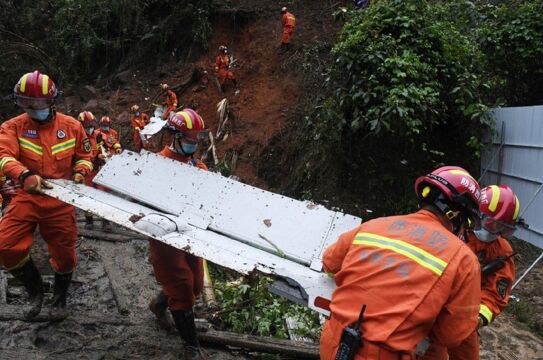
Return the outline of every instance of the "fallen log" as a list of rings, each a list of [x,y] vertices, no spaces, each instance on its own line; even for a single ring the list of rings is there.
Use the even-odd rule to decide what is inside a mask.
[[[121,285],[121,281],[122,275],[119,268],[114,263],[111,256],[113,249],[107,250],[114,245],[104,243],[102,247],[106,249],[102,250],[107,252],[107,254],[103,254],[101,250],[97,252],[102,260],[106,274],[108,277],[115,302],[116,302],[119,313],[125,315],[129,313],[128,295],[126,289]]]
[[[315,344],[278,339],[267,337],[240,334],[209,329],[201,331],[198,336],[201,341],[206,343],[237,347],[259,352],[282,354],[292,356],[297,359],[319,359],[319,346]]]

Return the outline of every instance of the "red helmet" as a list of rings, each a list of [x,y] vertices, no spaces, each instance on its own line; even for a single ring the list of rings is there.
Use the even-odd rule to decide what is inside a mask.
[[[55,102],[58,97],[59,93],[54,83],[48,75],[43,74],[36,70],[33,72],[24,74],[19,80],[15,86],[13,95],[18,106],[22,108],[41,109],[45,109]]]
[[[473,222],[475,226],[479,226],[479,201],[481,194],[479,186],[477,182],[465,169],[455,166],[447,166],[436,169],[431,173],[418,178],[415,183],[415,191],[421,203],[428,201],[436,205],[450,220],[453,216],[451,211],[458,210],[466,217]],[[451,206],[441,203],[438,198],[441,193]]]
[[[190,140],[197,141],[204,139],[207,134],[204,121],[200,115],[196,111],[187,108],[170,116],[166,123],[165,128],[170,130],[178,134],[182,134],[183,138]]]
[[[96,120],[95,117],[92,112],[88,111],[83,111],[78,115],[78,119],[82,124],[84,128],[89,127],[94,125]]]
[[[482,213],[482,227],[489,232],[493,234],[500,234],[506,237],[511,236],[516,229],[515,225],[521,221],[519,218],[520,203],[517,197],[510,187],[504,186],[491,185],[481,190],[480,209]]]
[[[100,126],[109,126],[111,122],[110,117],[108,116],[102,116],[102,118],[100,120]]]

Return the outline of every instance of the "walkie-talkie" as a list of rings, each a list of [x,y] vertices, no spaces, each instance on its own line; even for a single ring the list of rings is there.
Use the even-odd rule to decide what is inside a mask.
[[[358,350],[363,344],[362,340],[361,325],[363,321],[363,316],[367,305],[364,304],[359,315],[357,322],[349,325],[343,330],[337,353],[336,354],[335,360],[353,360]]]

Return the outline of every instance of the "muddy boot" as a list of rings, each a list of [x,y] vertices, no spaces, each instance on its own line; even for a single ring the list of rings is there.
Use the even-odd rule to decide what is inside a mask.
[[[85,214],[85,224],[84,228],[88,230],[92,230],[94,226],[93,223],[93,217],[94,216]]]
[[[174,320],[177,329],[184,342],[184,359],[189,360],[207,360],[208,357],[200,346],[197,336],[194,313],[193,313],[192,309],[185,311],[178,311],[170,310]]]
[[[32,319],[40,313],[43,301],[44,294],[41,276],[32,259],[31,258],[21,267],[10,271],[11,274],[17,279],[22,282],[29,296],[30,308],[24,312],[24,315],[27,320]]]
[[[54,291],[52,303],[49,315],[51,318],[58,319],[65,319],[68,315],[68,309],[66,308],[67,292],[72,279],[73,272],[61,274],[55,272]]]
[[[169,333],[173,333],[175,330],[175,326],[172,320],[168,315],[167,310],[168,305],[167,303],[167,299],[164,293],[161,291],[156,297],[152,299],[149,305],[149,309],[153,312],[157,319],[158,326]]]
[[[108,232],[112,231],[112,227],[111,223],[107,220],[106,219],[102,219],[102,230],[106,232]]]

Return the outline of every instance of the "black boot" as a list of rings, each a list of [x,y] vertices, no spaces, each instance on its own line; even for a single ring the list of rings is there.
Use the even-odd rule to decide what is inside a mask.
[[[178,311],[170,310],[174,320],[177,329],[181,337],[184,341],[184,358],[187,360],[204,360],[208,359],[206,355],[201,347],[197,338],[197,334],[194,314],[192,310],[182,311]]]
[[[15,278],[22,282],[29,296],[30,308],[24,313],[25,319],[32,319],[40,313],[43,301],[44,293],[43,291],[42,278],[31,257],[23,266],[12,270],[10,272]]]
[[[67,292],[72,279],[73,272],[61,274],[55,272],[54,292],[53,297],[52,303],[49,315],[53,318],[58,319],[62,319],[68,317],[68,311],[66,308]]]
[[[89,230],[93,229],[94,225],[93,224],[93,215],[91,214],[85,214],[85,224],[84,228]]]
[[[167,312],[168,307],[167,298],[161,290],[156,297],[152,299],[149,305],[149,309],[153,312],[157,319],[158,326],[169,333],[173,333],[175,331],[175,327],[172,320],[169,316]]]

